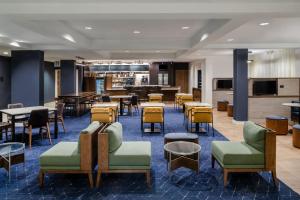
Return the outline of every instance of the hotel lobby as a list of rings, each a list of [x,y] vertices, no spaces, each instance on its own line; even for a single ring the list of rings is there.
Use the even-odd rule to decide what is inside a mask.
[[[300,0],[222,0],[218,1],[198,0],[84,0],[0,0],[0,199],[148,199],[219,200],[300,199]]]

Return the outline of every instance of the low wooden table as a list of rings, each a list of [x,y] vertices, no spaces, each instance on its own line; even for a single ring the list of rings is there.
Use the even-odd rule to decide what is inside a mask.
[[[168,163],[167,163],[169,175],[173,170],[183,167],[193,170],[197,173],[199,172],[199,164],[201,147],[200,145],[193,142],[179,141],[174,141],[176,142],[171,142],[164,145],[164,149],[168,152],[169,156]],[[190,156],[195,155],[193,154],[197,154],[197,155],[196,159]]]

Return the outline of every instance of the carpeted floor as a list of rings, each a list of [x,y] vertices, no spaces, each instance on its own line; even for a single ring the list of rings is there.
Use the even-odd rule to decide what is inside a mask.
[[[180,169],[174,172],[171,178],[167,175],[166,162],[163,157],[163,135],[159,134],[142,136],[140,129],[140,116],[121,116],[119,121],[123,124],[125,140],[142,140],[151,141],[152,147],[152,188],[148,189],[146,185],[144,175],[140,174],[115,174],[103,176],[103,184],[101,188],[90,189],[86,175],[47,175],[45,179],[45,187],[41,190],[38,185],[39,155],[51,147],[45,138],[43,142],[38,139],[34,141],[32,150],[26,149],[26,166],[24,171],[23,165],[14,166],[12,172],[12,179],[9,183],[5,170],[0,169],[0,199],[119,199],[128,199],[132,200],[139,199],[202,199],[206,200],[227,199],[240,199],[244,200],[253,199],[300,199],[300,196],[287,186],[281,182],[278,190],[273,187],[271,176],[267,173],[258,174],[256,173],[234,174],[230,175],[230,183],[225,189],[223,186],[223,178],[222,171],[218,165],[215,169],[211,169],[211,141],[216,140],[227,140],[224,136],[216,131],[216,136],[212,138],[212,133],[200,136],[200,143],[202,148],[200,160],[201,164],[199,176],[186,169]],[[67,141],[77,141],[81,129],[85,128],[89,122],[89,114],[78,118],[65,118],[67,133],[60,132],[59,139],[53,141],[57,143],[62,140]],[[171,108],[167,108],[165,116],[166,121],[165,128],[165,133],[174,132],[186,132],[183,123],[183,115]]]

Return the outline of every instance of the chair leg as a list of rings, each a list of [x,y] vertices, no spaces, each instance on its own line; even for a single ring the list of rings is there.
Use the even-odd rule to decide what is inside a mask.
[[[87,174],[89,175],[88,176],[90,187],[93,188],[93,179],[92,172],[91,172]]]
[[[30,126],[29,129],[29,147],[31,150],[32,140],[32,126]]]
[[[47,135],[49,139],[50,144],[52,145],[51,135],[50,132],[49,123],[47,123]]]
[[[149,188],[151,188],[151,173],[149,169],[146,173],[146,181]]]
[[[224,187],[226,187],[228,182],[228,172],[225,168],[223,171],[224,177]]]
[[[96,183],[96,187],[99,187],[101,183],[101,171],[99,170],[98,169]]]
[[[62,118],[60,118],[64,132],[65,134],[66,132],[65,126],[64,123],[64,119]]]
[[[44,186],[44,173],[41,169],[39,172],[39,186],[42,187]]]
[[[214,168],[215,164],[215,159],[213,155],[211,157],[211,167]]]

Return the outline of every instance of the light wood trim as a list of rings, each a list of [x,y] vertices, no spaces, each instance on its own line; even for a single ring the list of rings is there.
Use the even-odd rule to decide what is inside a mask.
[[[108,148],[109,150],[108,141],[108,134],[106,133],[101,133],[99,134],[98,135],[98,144],[99,148],[98,157],[98,167],[101,171],[105,171],[109,169],[109,156]]]

